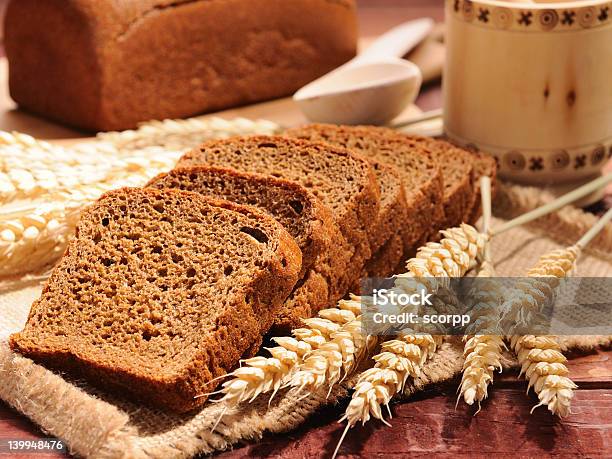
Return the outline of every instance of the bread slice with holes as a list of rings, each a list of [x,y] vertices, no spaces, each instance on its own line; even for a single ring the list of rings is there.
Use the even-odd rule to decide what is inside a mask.
[[[107,193],[83,212],[74,237],[32,308],[24,330],[10,337],[11,349],[53,368],[66,371],[121,394],[129,394],[159,407],[185,412],[203,404],[206,397],[194,398],[213,389],[212,380],[235,367],[244,351],[266,332],[279,308],[295,284],[301,265],[301,255],[296,243],[280,224],[268,215],[254,208],[205,198],[199,194],[184,191],[128,188]]]
[[[430,229],[437,226],[443,219],[443,183],[441,169],[434,157],[425,148],[417,148],[402,135],[391,129],[367,126],[341,126],[326,124],[313,124],[286,130],[285,135],[311,140],[322,141],[347,148],[370,160],[387,165],[402,179],[406,205],[405,215],[400,215],[399,227],[394,223],[395,231],[402,231],[404,244],[407,249],[417,244]],[[396,211],[391,206],[383,207],[378,225],[392,221]],[[380,177],[385,183],[380,186],[392,188],[393,180]],[[390,231],[382,242],[386,243],[394,232]]]
[[[373,230],[371,223],[378,215],[380,204],[380,191],[373,168],[367,160],[344,148],[322,143],[278,136],[252,136],[210,141],[187,153],[179,161],[176,167],[186,167],[205,164],[232,168],[240,171],[269,175],[298,183],[311,191],[330,211],[346,242],[338,249],[348,260],[335,275],[336,277],[328,287],[342,297],[354,281],[371,255],[370,236],[369,232]]]
[[[167,173],[163,173],[152,179],[146,186],[159,189],[178,189],[195,192],[210,197],[226,200],[240,204],[254,206],[268,213],[280,223],[296,241],[302,253],[302,268],[300,278],[309,270],[322,252],[329,250],[335,226],[331,213],[313,194],[299,184],[285,180],[259,174],[245,173],[223,167],[209,166],[196,166],[187,168],[177,168]]]
[[[338,299],[336,292],[330,292],[328,286],[334,282],[335,277],[349,260],[337,249],[343,245],[343,238],[329,210],[309,191],[297,183],[264,175],[240,172],[231,169],[212,166],[196,166],[184,168],[177,168],[166,174],[161,174],[150,181],[148,186],[160,189],[170,188],[190,191],[247,205],[252,205],[268,213],[284,226],[296,241],[302,252],[302,270],[297,284],[275,318],[275,331],[281,333],[291,328],[301,326],[301,319],[310,317],[320,310]]]

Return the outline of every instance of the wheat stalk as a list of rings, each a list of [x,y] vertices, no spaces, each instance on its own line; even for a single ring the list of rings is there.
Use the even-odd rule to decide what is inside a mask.
[[[348,420],[348,426],[354,426],[359,420],[364,424],[372,417],[379,419],[388,424],[383,418],[381,406],[386,406],[390,417],[389,403],[394,395],[402,392],[409,377],[414,378],[418,377],[426,360],[432,356],[443,337],[424,334],[422,335],[403,335],[385,342],[381,346],[381,352],[373,357],[376,366],[361,373],[355,386],[355,391],[345,413],[340,421]]]
[[[169,152],[161,148],[151,147],[137,151],[124,152],[111,145],[99,142],[77,144],[70,148],[54,146],[20,134],[4,134],[4,144],[0,144],[0,159],[2,167],[0,171],[0,204],[7,204],[16,200],[33,200],[44,199],[48,201],[62,200],[62,196],[84,187],[94,186],[111,183],[132,174],[139,176],[146,175],[146,171],[156,172],[170,170],[181,155],[177,152]],[[26,142],[22,141],[22,136],[31,139]]]
[[[529,324],[534,315],[538,315],[545,304],[552,299],[562,279],[569,276],[574,267],[581,248],[575,245],[564,249],[557,249],[541,257],[535,267],[526,272],[528,279],[519,280],[511,293],[511,297],[501,306],[504,328],[508,328],[516,324]]]
[[[477,401],[479,405],[477,413],[480,411],[481,403],[488,395],[488,385],[492,383],[495,369],[502,371],[502,351],[506,348],[503,339],[498,330],[499,308],[503,298],[503,292],[498,282],[494,281],[487,282],[482,279],[496,276],[491,261],[485,260],[480,267],[477,277],[481,279],[474,290],[469,295],[472,302],[469,309],[473,321],[466,330],[464,353],[465,360],[462,370],[462,379],[459,389],[459,394],[469,406]]]
[[[380,420],[387,425],[391,425],[384,419],[381,406],[386,406],[389,417],[391,417],[391,412],[389,406],[391,400],[396,394],[402,393],[409,377],[415,378],[419,376],[425,362],[431,357],[442,340],[441,336],[434,337],[428,334],[421,335],[403,335],[382,344],[380,353],[373,357],[375,366],[362,372],[359,376],[351,400],[339,422],[348,421],[332,457],[335,458],[344,439],[350,428],[360,421],[363,425],[373,417]]]
[[[531,411],[540,406],[546,405],[551,413],[564,417],[570,414],[571,401],[574,395],[573,390],[579,387],[568,377],[569,371],[565,364],[567,360],[560,350],[555,336],[542,336],[526,335],[524,336],[512,336],[511,341],[512,347],[516,353],[521,369],[521,375],[524,374],[528,382],[527,393],[532,386],[540,401]]]
[[[73,233],[81,210],[87,205],[99,198],[104,192],[125,186],[141,186],[157,174],[169,169],[179,156],[174,157],[154,158],[143,161],[139,158],[130,157],[125,160],[124,172],[116,174],[107,180],[87,185],[83,184],[74,188],[56,190],[50,204],[4,207],[0,212],[0,276],[7,276],[36,271],[52,263],[60,257]]]
[[[540,401],[535,407],[546,405],[552,413],[562,417],[569,415],[573,390],[578,387],[566,376],[570,373],[565,365],[565,359],[554,336],[542,336],[526,335],[510,337],[512,347],[516,353],[521,369],[529,383],[528,390],[533,387]],[[520,316],[522,323],[525,319],[524,308],[528,311],[527,315],[532,318],[539,313],[543,304],[552,299],[561,279],[570,276],[581,250],[578,244],[565,249],[555,250],[541,257],[535,267],[528,271],[527,277],[538,277],[521,282],[513,297],[508,300],[503,307],[509,314],[510,319]]]
[[[495,369],[502,371],[502,350],[506,348],[501,335],[498,331],[499,306],[503,299],[504,291],[498,282],[489,280],[496,275],[491,258],[490,242],[487,241],[484,250],[483,261],[478,271],[476,288],[469,292],[471,303],[468,308],[473,322],[466,329],[464,352],[465,361],[462,370],[462,380],[458,390],[459,394],[457,401],[462,397],[467,404],[471,405],[477,400],[479,407],[477,414],[480,410],[482,401],[488,396],[488,385],[492,383]],[[491,182],[489,177],[481,177],[480,184],[483,214],[483,233],[489,234],[491,222]]]

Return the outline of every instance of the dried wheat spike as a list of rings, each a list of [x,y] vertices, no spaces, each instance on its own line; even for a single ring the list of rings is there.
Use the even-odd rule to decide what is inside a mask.
[[[42,200],[54,202],[61,199],[61,195],[81,188],[114,182],[133,174],[144,177],[152,177],[155,173],[172,169],[181,153],[166,151],[160,148],[150,148],[126,154],[112,147],[99,143],[88,143],[78,144],[70,148],[49,145],[35,140],[25,144],[14,139],[15,143],[8,147],[0,145],[0,159],[2,166],[0,173],[0,204],[7,204],[16,200]]]
[[[339,447],[347,431],[358,422],[366,423],[372,416],[382,420],[381,404],[387,406],[394,394],[403,391],[407,378],[418,376],[426,359],[431,356],[441,341],[441,336],[433,336],[429,334],[413,334],[403,333],[395,339],[382,343],[382,352],[372,358],[376,363],[374,368],[367,370],[360,375],[351,401],[341,420],[347,420],[347,426],[338,446]],[[449,229],[442,232],[445,237],[438,243],[429,243],[417,251],[417,256],[407,262],[408,273],[396,276],[395,287],[407,293],[414,293],[423,288],[435,295],[440,289],[449,287],[449,277],[461,277],[482,258],[488,236],[480,233],[474,228],[463,223],[460,227]]]
[[[108,168],[107,164],[100,164],[100,160],[95,161],[64,148],[39,141],[29,136],[18,133],[11,134],[0,131],[0,204],[4,204],[17,199],[34,199],[43,197],[51,190],[62,188],[67,189],[86,183],[91,183],[105,179]]]
[[[371,297],[360,297],[352,296],[350,300],[343,300],[343,306],[350,308],[350,315],[348,310],[342,311],[344,320],[353,316],[351,320],[346,320],[339,330],[330,334],[329,341],[310,353],[300,365],[288,384],[296,388],[298,393],[305,391],[307,395],[324,386],[328,387],[328,394],[336,383],[349,374],[363,358],[371,352],[377,341],[375,337],[363,333],[360,308],[367,303],[371,303]],[[330,309],[326,311],[340,311],[338,310]],[[355,316],[355,311],[360,314]]]
[[[208,139],[221,138],[237,135],[273,134],[280,131],[280,126],[270,121],[264,120],[251,120],[243,118],[237,118],[230,120],[215,117],[207,119],[192,118],[184,120],[175,120],[153,121],[141,124],[138,129],[119,132],[98,133],[98,139],[111,143],[124,150],[135,150],[145,147],[154,145],[177,151],[182,151],[193,148]]]
[[[360,421],[364,424],[372,417],[379,419],[386,423],[383,418],[381,406],[385,405],[389,411],[388,405],[395,394],[402,392],[409,377],[414,378],[418,377],[426,360],[432,356],[441,341],[441,336],[433,337],[429,335],[404,335],[383,343],[381,347],[381,353],[373,357],[376,363],[374,367],[361,373],[355,386],[355,391],[344,415],[339,421],[348,420],[347,429],[353,426]]]
[[[429,293],[436,293],[439,289],[448,287],[450,283],[449,277],[461,277],[470,269],[474,267],[483,256],[485,246],[488,236],[479,232],[473,227],[463,223],[460,227],[448,229],[441,232],[445,237],[438,243],[430,242],[418,250],[416,256],[407,262],[407,272],[396,276],[396,286],[406,286],[410,291],[415,289],[415,278]]]
[[[228,407],[234,407],[247,400],[251,401],[261,394],[272,391],[276,393],[281,387],[289,381],[294,372],[303,361],[306,356],[327,344],[333,335],[340,331],[344,325],[355,320],[354,311],[361,311],[355,307],[356,299],[339,301],[338,308],[325,309],[318,312],[318,317],[304,320],[305,327],[292,330],[293,337],[281,337],[273,338],[278,346],[268,349],[272,357],[263,357],[259,356],[244,360],[241,367],[225,377],[231,378],[222,384],[222,388],[216,392],[224,395],[216,401],[224,403]]]
[[[466,330],[464,353],[465,361],[463,367],[462,381],[459,387],[459,394],[469,406],[477,401],[479,405],[479,412],[481,403],[488,395],[488,385],[492,383],[495,369],[502,371],[502,351],[506,348],[503,339],[498,330],[499,307],[503,300],[504,293],[498,282],[492,281],[486,282],[482,280],[478,283],[478,288],[470,292],[469,296],[472,301],[468,309],[474,322]],[[477,277],[484,279],[496,276],[493,266],[489,261],[484,260],[478,272]]]
[[[32,205],[21,207],[7,208],[0,210],[0,276],[10,276],[35,272],[53,263],[62,255],[69,240],[72,236],[82,208],[98,199],[104,192],[125,186],[142,186],[155,175],[170,168],[170,164],[164,160],[151,159],[149,168],[140,163],[137,167],[128,157],[128,164],[133,164],[132,169],[100,182],[87,185],[82,184],[69,190],[55,190],[50,204]]]
[[[541,257],[535,267],[528,271],[527,276],[531,278],[519,281],[511,293],[511,297],[501,306],[504,329],[516,323],[523,324],[529,324],[532,320],[533,316],[538,314],[547,301],[552,300],[555,290],[559,285],[562,279],[570,275],[575,266],[576,261],[581,250],[575,246],[564,249],[555,250]]]
[[[516,353],[521,369],[529,383],[528,389],[533,386],[541,402],[533,408],[544,405],[554,414],[564,417],[570,414],[570,407],[573,391],[577,386],[566,376],[570,373],[565,365],[566,360],[559,348],[555,336],[542,336],[525,335],[525,336],[511,336],[511,344]],[[525,282],[521,293],[508,300],[508,305],[506,309],[516,314],[524,307],[537,314],[542,303],[551,298],[561,279],[570,276],[581,250],[575,245],[566,249],[556,250],[541,257],[535,267],[528,271],[528,277],[538,277],[540,281],[537,286]]]
[[[521,368],[521,372],[529,382],[527,391],[533,387],[540,401],[532,410],[539,406],[546,405],[551,413],[564,417],[570,414],[571,401],[574,395],[573,390],[579,387],[568,377],[569,371],[565,364],[567,360],[561,352],[555,336],[539,336],[527,335],[525,336],[512,336],[511,344],[517,355]]]

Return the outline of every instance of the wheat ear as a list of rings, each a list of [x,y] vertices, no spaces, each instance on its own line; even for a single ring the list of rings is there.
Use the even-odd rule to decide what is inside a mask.
[[[571,403],[573,392],[577,387],[568,376],[569,372],[565,364],[566,359],[561,352],[555,336],[545,336],[525,335],[510,337],[511,344],[516,353],[523,374],[529,382],[528,390],[533,387],[540,401],[535,407],[546,405],[553,414],[563,417],[571,413]],[[528,271],[528,277],[539,277],[537,284],[523,283],[523,288],[516,297],[508,300],[507,310],[516,314],[521,307],[526,307],[537,314],[542,304],[551,298],[560,280],[570,275],[582,250],[612,219],[612,208],[575,244],[565,249],[556,250],[542,256],[535,267]]]
[[[539,315],[545,304],[553,298],[555,291],[560,284],[561,280],[571,274],[580,251],[579,247],[575,245],[564,249],[557,249],[541,257],[536,265],[527,272],[527,279],[523,279],[517,282],[514,289],[510,292],[510,296],[501,307],[502,313],[501,321],[505,324],[503,328],[510,328],[516,323],[524,325],[530,323],[533,317]]]
[[[573,390],[579,387],[568,377],[569,371],[565,364],[567,360],[560,350],[555,336],[542,336],[526,335],[524,336],[512,336],[511,341],[512,347],[516,353],[521,369],[521,375],[524,374],[528,382],[528,390],[533,387],[540,401],[532,410],[540,406],[546,405],[550,411],[560,417],[564,417],[570,414],[571,401],[574,395]]]
[[[175,157],[165,152],[162,156],[149,158],[129,157],[121,159],[121,166],[106,179],[92,184],[81,184],[68,189],[55,189],[52,195],[45,197],[51,202],[47,204],[35,204],[6,206],[0,210],[0,276],[6,276],[34,272],[52,263],[60,257],[73,233],[81,210],[101,196],[104,192],[125,186],[142,186],[151,178],[161,172],[170,169],[178,158],[178,153]]]
[[[410,334],[406,333],[382,344],[381,352],[372,358],[376,363],[374,367],[360,374],[351,400],[341,420],[347,420],[347,425],[334,454],[336,454],[348,430],[360,420],[363,424],[373,417],[383,420],[381,406],[387,406],[395,394],[402,392],[408,377],[415,377],[419,375],[424,363],[435,351],[436,347],[441,341],[441,337],[428,334]],[[422,288],[426,288],[428,292],[434,294],[440,289],[449,285],[450,277],[461,277],[482,257],[487,236],[480,233],[473,227],[464,224],[459,227],[443,231],[444,238],[438,243],[429,243],[417,251],[417,256],[407,262],[408,272],[396,277],[396,287],[407,293],[415,292]]]
[[[564,417],[571,413],[571,402],[577,385],[568,377],[569,371],[565,365],[566,359],[561,352],[555,336],[541,336],[528,335],[524,336],[511,336],[511,342],[521,367],[521,372],[529,382],[527,390],[533,387],[540,401],[533,409],[539,406],[546,405],[551,413]],[[558,285],[549,279],[557,280],[569,276],[581,251],[604,227],[612,218],[612,210],[608,210],[604,216],[574,245],[564,250],[556,250],[541,257],[537,265],[526,274],[530,277],[537,276],[544,280],[550,280],[545,284],[551,289]],[[533,300],[538,301],[550,299],[553,292],[545,289],[539,290],[535,289],[525,293],[530,297],[525,303],[529,308],[537,307]]]
[[[344,325],[354,321],[361,312],[361,303],[355,299],[338,301],[338,307],[320,310],[317,317],[304,320],[304,327],[292,331],[293,337],[279,337],[274,339],[278,346],[268,349],[272,357],[263,357],[259,356],[242,361],[242,367],[227,375],[230,379],[222,384],[221,389],[216,392],[224,395],[216,401],[224,403],[228,407],[234,407],[247,400],[251,401],[261,394],[273,391],[274,393],[290,380],[293,373],[306,356],[328,343],[332,336],[341,330]]]
[[[481,279],[475,288],[469,295],[472,302],[469,309],[473,321],[466,330],[464,353],[465,360],[462,371],[462,379],[459,389],[459,394],[469,406],[477,400],[480,409],[482,401],[488,396],[488,386],[492,383],[495,369],[502,371],[502,352],[506,347],[503,341],[503,336],[498,332],[499,307],[503,301],[503,292],[498,282],[494,281],[485,281],[484,279],[495,276],[495,271],[490,261],[486,260],[482,264],[477,275]]]
[[[568,377],[569,371],[565,365],[566,359],[560,351],[555,336],[539,336],[527,335],[510,337],[512,347],[516,353],[521,369],[529,383],[528,390],[533,387],[540,401],[535,407],[546,405],[551,412],[561,417],[567,416],[570,412],[570,407],[573,391],[577,387]],[[503,307],[515,314],[517,310],[528,308],[532,316],[538,313],[542,304],[551,299],[560,279],[570,275],[580,251],[579,246],[573,246],[563,250],[556,250],[541,257],[537,265],[528,271],[528,277],[539,277],[537,279],[521,282],[519,294],[509,300],[509,305]]]
[[[375,337],[363,333],[361,312],[351,320],[347,320],[336,332],[330,334],[329,341],[311,352],[299,366],[289,381],[289,385],[295,387],[298,393],[305,391],[307,396],[324,386],[328,387],[328,395],[336,383],[351,373],[361,360],[372,351],[377,342]],[[366,307],[371,301],[371,297],[360,297],[352,295],[350,302]],[[329,314],[336,314],[334,309],[329,309]],[[340,303],[348,301],[343,299]]]

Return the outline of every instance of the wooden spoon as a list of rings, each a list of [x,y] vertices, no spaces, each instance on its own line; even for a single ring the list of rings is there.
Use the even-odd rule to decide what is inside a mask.
[[[377,39],[362,53],[352,60],[297,91],[293,98],[307,117],[312,121],[341,124],[385,124],[397,116],[415,99],[418,94],[422,80],[421,72],[417,66],[410,62],[401,58],[427,36],[434,24],[431,19],[426,18],[402,24],[392,29]]]

